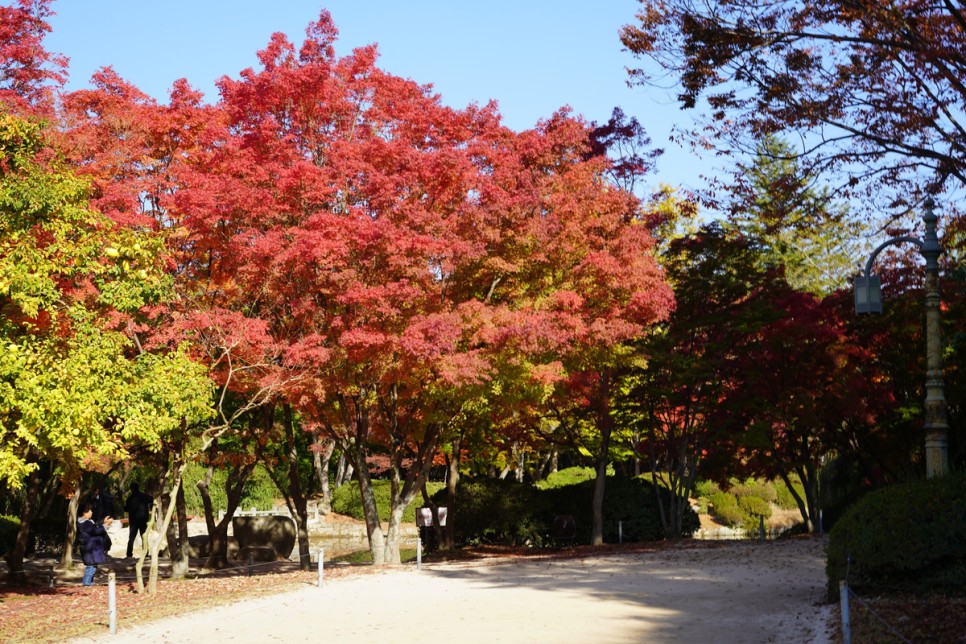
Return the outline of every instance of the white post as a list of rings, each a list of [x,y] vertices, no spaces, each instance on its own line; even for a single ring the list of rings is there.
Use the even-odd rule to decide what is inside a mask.
[[[623,522],[619,520],[619,543],[622,544],[623,538],[623,525],[622,527]]]
[[[117,614],[116,591],[116,573],[112,570],[108,575],[109,625],[110,634],[115,635],[117,632]]]
[[[849,607],[849,590],[846,581],[840,581],[840,598],[843,644],[851,644],[851,633]]]
[[[323,577],[324,547],[320,547],[318,555],[318,588],[322,589],[323,585]]]
[[[421,570],[422,555],[422,551],[421,538],[417,537],[416,551],[417,553],[417,570]]]

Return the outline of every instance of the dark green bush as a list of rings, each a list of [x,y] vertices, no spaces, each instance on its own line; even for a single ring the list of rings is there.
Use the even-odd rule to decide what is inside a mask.
[[[552,526],[555,515],[572,515],[576,525],[575,543],[590,543],[592,529],[592,503],[594,480],[571,472],[543,489],[515,482],[490,479],[462,480],[458,494],[459,502],[455,520],[456,536],[458,544],[493,543],[540,546],[552,543]],[[604,541],[617,543],[620,530],[625,541],[661,540],[663,536],[653,485],[641,478],[629,479],[609,476],[606,483],[603,513]],[[697,515],[689,509],[685,521],[684,537],[692,534],[698,527]],[[576,481],[568,485],[560,485],[560,480]],[[443,497],[441,492],[434,500],[442,504]]]
[[[913,592],[935,591],[963,594],[966,590],[966,476],[960,474],[937,479],[910,482],[891,486],[866,495],[846,512],[830,532],[826,570],[829,598],[837,598],[839,582],[846,578],[852,588],[875,590],[899,590]]]
[[[12,549],[16,540],[16,536],[20,526],[20,519],[16,517],[10,516],[0,515],[0,554],[4,554]]]
[[[849,508],[870,490],[863,480],[862,468],[855,456],[845,453],[831,460],[822,467],[819,474],[819,505],[822,509],[824,527],[829,530],[847,512]]]
[[[542,505],[545,500],[538,489],[530,485],[508,480],[490,479],[464,479],[460,481],[458,492],[458,506],[455,520],[456,538],[459,545],[488,543],[543,546],[547,541],[553,521],[552,510]],[[434,503],[445,503],[445,490],[441,490],[433,496]]]
[[[353,517],[359,520],[365,520],[363,506],[357,481],[351,481],[332,491],[332,510],[337,513]],[[388,521],[391,507],[391,481],[377,479],[372,481],[377,508],[381,521]],[[404,511],[402,521],[407,522],[415,522],[415,508],[422,503],[413,502]],[[426,484],[430,494],[443,487],[443,483],[431,482]]]

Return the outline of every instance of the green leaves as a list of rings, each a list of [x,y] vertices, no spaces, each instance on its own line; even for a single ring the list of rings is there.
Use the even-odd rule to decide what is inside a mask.
[[[41,162],[41,152],[45,152],[41,126],[3,114],[0,119],[0,239],[0,385],[0,481],[15,490],[40,456],[58,463],[69,475],[76,473],[87,455],[124,456],[132,443],[153,447],[183,421],[203,417],[210,399],[210,384],[202,370],[180,350],[158,355],[141,353],[127,333],[131,320],[124,315],[167,295],[171,282],[162,272],[163,239],[153,234],[115,227],[111,221],[86,207],[86,184],[59,167],[56,161]]]

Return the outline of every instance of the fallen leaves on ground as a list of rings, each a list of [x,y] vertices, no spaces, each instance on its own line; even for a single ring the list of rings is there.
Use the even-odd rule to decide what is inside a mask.
[[[879,644],[899,644],[904,642],[936,644],[966,644],[966,597],[950,597],[945,595],[917,596],[905,594],[890,594],[870,597],[861,596],[850,601],[850,611],[853,642],[875,642]]]
[[[32,587],[0,590],[0,642],[61,642],[75,637],[92,636],[109,632],[108,584],[102,583],[89,587],[74,585],[54,588]],[[318,583],[318,572],[290,570],[281,572],[253,575],[211,576],[180,580],[160,580],[157,594],[150,595],[137,593],[134,583],[117,583],[117,625],[119,629],[181,613],[223,605],[243,599],[293,590]],[[325,569],[325,579],[357,575],[378,573],[381,569],[370,566],[337,566]]]

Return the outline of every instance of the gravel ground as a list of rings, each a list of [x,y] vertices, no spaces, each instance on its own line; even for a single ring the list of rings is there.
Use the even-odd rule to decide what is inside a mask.
[[[724,644],[734,642],[829,643],[834,606],[824,604],[824,542],[816,538],[763,542],[721,542],[635,553],[575,558],[522,559],[426,564],[418,571],[411,567],[365,576],[334,579],[292,592],[240,602],[121,630],[110,642],[168,642],[209,644],[215,641],[259,642],[274,641],[391,642],[458,641],[462,643],[488,642],[685,642]],[[104,640],[104,635],[77,642]]]

